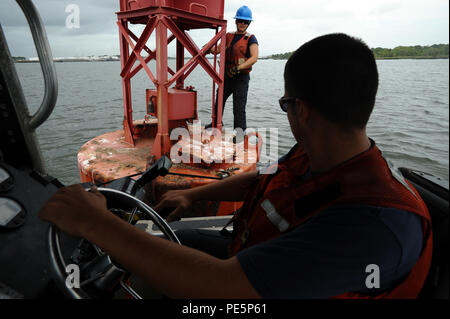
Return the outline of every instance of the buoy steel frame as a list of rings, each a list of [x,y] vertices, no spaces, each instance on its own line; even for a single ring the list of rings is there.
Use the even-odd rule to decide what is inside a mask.
[[[223,90],[225,69],[225,45],[220,45],[220,55],[219,70],[217,70],[217,55],[214,55],[214,61],[213,66],[206,57],[206,52],[220,43],[226,44],[226,20],[223,20],[223,9],[218,18],[185,11],[173,7],[153,6],[129,10],[128,0],[120,0],[120,12],[117,12],[120,43],[121,72],[124,110],[124,133],[126,142],[135,146],[134,128],[132,114],[132,103],[131,78],[143,69],[155,86],[157,91],[157,106],[158,129],[152,150],[153,155],[157,160],[160,156],[170,154],[169,122],[168,113],[169,102],[168,90],[174,83],[176,88],[183,89],[185,80],[194,69],[200,65],[213,80],[212,105],[212,123],[217,123],[217,129],[222,129]],[[215,36],[200,49],[186,31],[192,29],[216,29]],[[176,71],[172,70],[168,65],[168,45],[176,39]],[[140,36],[136,36],[128,27],[131,24],[144,24],[145,27]],[[148,48],[147,41],[155,31],[156,47],[154,51]],[[152,59],[156,60],[156,77],[151,71],[148,64]],[[218,110],[217,121],[215,117],[215,92],[216,84],[218,88],[217,105]],[[185,61],[184,53],[185,48],[192,56],[191,60]],[[143,50],[147,53],[147,57],[143,58],[141,54]],[[132,68],[138,59],[139,64]],[[224,0],[211,0],[215,1],[222,1],[222,9]],[[168,37],[168,30],[173,34]]]

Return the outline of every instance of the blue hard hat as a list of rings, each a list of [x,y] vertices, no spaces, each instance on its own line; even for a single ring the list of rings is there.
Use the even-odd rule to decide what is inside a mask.
[[[236,15],[234,18],[235,19],[245,20],[252,21],[252,13],[250,9],[245,5],[244,5],[237,10]]]

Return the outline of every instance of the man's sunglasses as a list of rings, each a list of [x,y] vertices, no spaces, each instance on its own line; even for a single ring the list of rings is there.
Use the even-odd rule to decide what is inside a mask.
[[[249,25],[250,23],[250,21],[246,20],[237,19],[236,22],[239,23]]]
[[[281,108],[284,112],[287,112],[288,110],[289,105],[294,102],[295,102],[297,98],[295,97],[283,97],[279,99],[279,103]]]

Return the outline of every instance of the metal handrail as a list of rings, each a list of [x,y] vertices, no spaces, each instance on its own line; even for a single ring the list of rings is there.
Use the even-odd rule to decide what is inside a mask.
[[[34,130],[42,124],[50,115],[55,107],[58,91],[58,87],[56,71],[51,51],[41,17],[33,3],[29,0],[16,0],[23,12],[29,24],[38,55],[45,83],[45,88],[44,97],[40,106],[34,115],[31,116],[28,123],[29,129]]]

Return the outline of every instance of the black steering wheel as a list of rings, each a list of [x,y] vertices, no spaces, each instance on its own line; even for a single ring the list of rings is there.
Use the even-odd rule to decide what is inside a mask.
[[[130,223],[137,212],[141,220],[150,220],[160,229],[167,239],[180,244],[180,242],[174,232],[162,217],[149,206],[140,200],[124,192],[118,190],[106,188],[98,188],[98,191],[106,197],[108,206],[111,204],[129,208],[133,208],[132,216],[129,220]],[[50,267],[57,286],[68,298],[77,299],[89,299],[92,297],[82,286],[78,287],[66,284],[67,277],[66,270],[67,266],[62,251],[60,241],[60,230],[51,224],[48,231],[48,247],[50,255]],[[90,270],[97,268],[102,270],[97,275],[85,281],[105,281],[101,284],[107,285],[111,283],[111,280],[120,281],[120,287],[129,295],[136,299],[143,299],[140,295],[132,289],[127,280],[132,274],[111,260],[110,256],[94,245],[82,239],[86,243],[91,244],[96,253],[95,259],[90,264]]]

